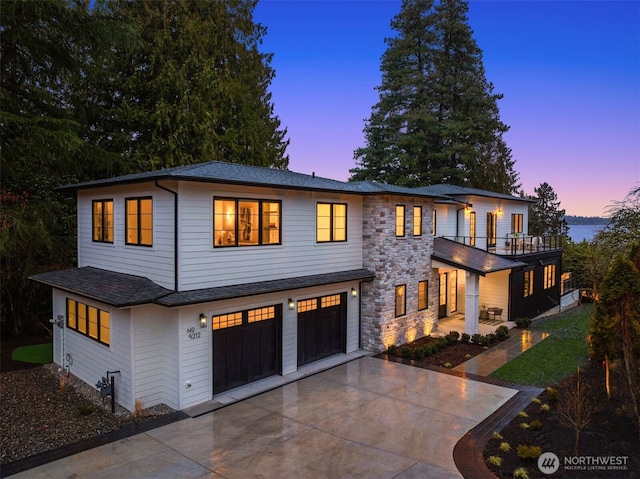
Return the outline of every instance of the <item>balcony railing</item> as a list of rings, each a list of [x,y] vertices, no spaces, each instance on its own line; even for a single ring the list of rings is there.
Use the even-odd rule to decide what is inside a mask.
[[[510,234],[507,236],[491,238],[485,237],[453,236],[444,236],[444,238],[481,249],[495,254],[515,256],[516,255],[531,254],[539,252],[557,250],[562,248],[561,236],[536,236],[517,234]]]

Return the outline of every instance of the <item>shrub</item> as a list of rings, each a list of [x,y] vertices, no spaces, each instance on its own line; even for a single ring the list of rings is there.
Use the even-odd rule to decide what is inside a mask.
[[[531,319],[527,318],[520,318],[515,321],[517,327],[521,329],[525,329],[528,328],[532,321]]]
[[[520,424],[520,427],[523,429],[528,430],[530,427],[531,426],[527,423],[524,422]]]
[[[498,340],[502,341],[509,337],[509,328],[506,326],[502,325],[497,328],[495,332],[496,336]]]
[[[540,420],[536,419],[533,419],[529,424],[529,429],[532,430],[539,430],[542,428],[542,424]]]
[[[492,438],[498,440],[502,440],[503,438],[503,437],[499,432],[495,431],[494,431],[492,435]]]
[[[542,453],[541,446],[519,445],[516,451],[519,458],[526,460],[533,460],[538,458]]]
[[[557,401],[558,400],[560,395],[558,390],[552,387],[547,387],[546,391],[548,396],[549,400],[553,401]]]
[[[501,467],[502,463],[502,458],[499,456],[489,456],[486,460],[486,461],[489,465],[497,467]]]
[[[488,333],[490,334],[486,335],[486,339],[488,344],[495,342],[498,339],[496,334],[494,333]]]
[[[437,345],[433,344],[428,344],[423,347],[423,348],[425,352],[425,356],[429,356],[437,352]]]
[[[509,452],[511,451],[511,447],[509,443],[507,442],[501,442],[500,447],[499,445],[499,450],[503,452]]]
[[[444,367],[447,368],[451,368],[453,367],[452,363],[448,362],[444,364]]]
[[[467,360],[472,358],[472,355],[467,353],[468,354],[465,354],[464,358]]]
[[[513,471],[513,478],[516,479],[529,479],[529,477],[527,469],[522,467],[519,467]]]
[[[528,416],[528,413],[525,412],[527,411],[521,411],[518,413],[518,417],[525,418],[529,417]]]
[[[437,347],[437,351],[444,349],[448,344],[446,340],[447,339],[441,338],[435,343]]]
[[[549,404],[545,403],[540,406],[540,412],[544,413],[548,412],[551,408],[550,408]]]
[[[482,340],[482,335],[478,333],[472,335],[470,341],[474,344],[480,345]]]
[[[407,346],[403,346],[400,350],[400,354],[402,358],[411,358],[412,354],[412,350],[411,348]]]
[[[413,358],[419,360],[424,358],[426,354],[424,347],[417,347],[413,349]]]
[[[448,345],[453,344],[457,342],[460,337],[460,334],[456,331],[451,331],[444,337]]]
[[[398,351],[398,347],[397,346],[392,344],[388,349],[388,353],[391,355],[396,355]]]
[[[78,412],[82,415],[88,415],[92,413],[93,411],[93,406],[89,405],[78,405],[77,408]]]
[[[470,341],[471,336],[467,333],[462,333],[460,339],[461,342],[465,343]]]

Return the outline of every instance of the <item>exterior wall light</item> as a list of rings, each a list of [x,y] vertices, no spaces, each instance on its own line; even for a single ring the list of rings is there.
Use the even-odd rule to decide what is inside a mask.
[[[351,296],[355,298],[356,296],[357,298],[358,293],[356,289],[355,288],[351,288]]]
[[[200,326],[201,328],[205,328],[207,325],[207,317],[205,314],[201,313],[199,316],[199,320]]]
[[[295,303],[293,299],[291,298],[288,299],[288,304],[289,310],[293,310],[295,306]]]

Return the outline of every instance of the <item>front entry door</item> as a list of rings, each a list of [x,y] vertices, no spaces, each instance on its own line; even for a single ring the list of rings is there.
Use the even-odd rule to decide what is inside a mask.
[[[439,300],[438,319],[443,318],[447,316],[447,301],[448,293],[447,289],[448,277],[448,273],[441,273],[439,277]]]

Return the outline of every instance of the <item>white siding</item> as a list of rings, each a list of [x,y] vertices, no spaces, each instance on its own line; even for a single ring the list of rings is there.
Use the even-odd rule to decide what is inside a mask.
[[[508,320],[509,302],[509,286],[510,270],[492,273],[480,278],[479,285],[479,301],[480,309],[483,305],[488,308],[497,307],[503,309],[502,320],[504,321]]]
[[[125,186],[78,191],[78,267],[91,266],[107,270],[147,277],[153,281],[169,289],[174,289],[174,227],[174,199],[171,194],[150,184]],[[153,197],[153,247],[125,245],[125,197]],[[114,240],[112,244],[92,241],[92,200],[114,199]]]
[[[119,370],[120,374],[115,375],[116,392],[115,396],[116,402],[129,410],[133,409],[134,404],[132,394],[131,341],[131,334],[128,310],[120,310],[77,296],[54,290],[53,295],[54,317],[61,313],[65,319],[65,328],[64,333],[56,327],[55,335],[64,334],[64,351],[57,350],[54,357],[58,362],[60,357],[64,358],[63,367],[69,366],[69,372],[90,385],[95,385],[109,371]],[[70,298],[80,302],[109,312],[111,321],[110,334],[110,347],[102,344],[76,331],[66,328],[66,298]],[[71,361],[67,363],[67,354],[70,354]]]
[[[214,187],[204,184],[190,184],[180,189],[180,233],[179,244],[180,290],[187,290],[316,274],[320,274],[362,268],[362,198],[352,195],[334,195],[263,188],[242,188],[222,185]],[[217,248],[213,248],[213,197],[282,200],[282,245]],[[348,242],[316,243],[316,206],[317,202],[347,203],[348,224],[347,228]]]

